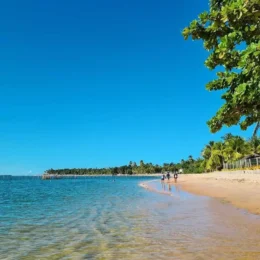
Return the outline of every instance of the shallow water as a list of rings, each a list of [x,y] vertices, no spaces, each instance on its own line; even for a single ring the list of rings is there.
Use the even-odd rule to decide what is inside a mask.
[[[247,213],[232,206],[207,197],[196,196],[182,191],[178,187],[164,186],[158,181],[148,183],[156,190],[169,192],[163,195],[143,189],[138,184],[151,179],[151,177],[119,177],[115,178],[109,177],[85,177],[87,178],[54,180],[43,181],[35,178],[25,179],[0,180],[0,259],[123,259],[246,259],[260,259],[260,217]]]

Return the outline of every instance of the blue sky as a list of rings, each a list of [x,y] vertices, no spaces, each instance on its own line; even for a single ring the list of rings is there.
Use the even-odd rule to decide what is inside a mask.
[[[203,48],[201,42],[184,41],[181,35],[182,29],[201,12],[208,9],[208,0],[195,1],[191,0],[175,1],[131,0],[98,0],[94,1],[82,0],[72,0],[18,1],[10,0],[2,3],[0,14],[1,32],[0,49],[0,69],[1,73],[0,84],[0,174],[12,174],[17,175],[38,174],[49,168],[86,167],[103,167],[127,164],[130,160],[138,162],[142,160],[155,163],[176,162],[191,155],[198,157],[203,146],[210,140],[217,140],[226,133],[230,132],[248,137],[252,134],[252,129],[241,133],[238,127],[226,128],[214,135],[210,133],[206,123],[221,105],[220,93],[210,93],[205,90],[205,84],[215,77],[215,72],[208,71],[203,64],[208,54]]]

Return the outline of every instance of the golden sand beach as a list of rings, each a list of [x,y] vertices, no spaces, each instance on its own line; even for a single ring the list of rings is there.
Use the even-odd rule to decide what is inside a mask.
[[[232,204],[236,207],[244,209],[252,213],[256,214],[260,214],[260,174],[256,173],[250,173],[232,172],[228,173],[224,172],[214,172],[216,173],[180,175],[176,183],[174,179],[169,180],[172,184],[178,185],[184,190],[195,194],[200,195],[208,196],[220,199],[224,202],[228,202]]]

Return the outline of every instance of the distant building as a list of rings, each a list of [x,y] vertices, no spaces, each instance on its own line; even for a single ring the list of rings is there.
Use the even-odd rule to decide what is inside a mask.
[[[260,154],[256,153],[249,155],[244,157],[242,160],[253,159],[260,159]]]

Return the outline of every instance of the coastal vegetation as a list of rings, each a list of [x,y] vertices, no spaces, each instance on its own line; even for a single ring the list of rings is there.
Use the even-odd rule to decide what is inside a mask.
[[[50,169],[45,172],[46,174],[57,175],[116,175],[120,174],[124,175],[141,174],[147,174],[160,173],[168,171],[173,172],[178,171],[182,168],[183,173],[200,173],[218,170],[222,170],[224,163],[231,163],[243,158],[244,157],[249,155],[260,154],[260,137],[254,135],[251,139],[247,140],[239,136],[235,136],[231,134],[227,134],[219,141],[210,141],[202,150],[200,158],[194,159],[191,155],[185,160],[183,159],[179,162],[165,163],[161,165],[150,163],[146,163],[142,160],[137,164],[136,162],[130,161],[128,165],[116,167],[100,168],[84,168],[62,169]]]
[[[165,163],[161,165],[149,163],[145,163],[142,159],[138,165],[134,162],[130,161],[128,165],[121,166],[117,167],[99,168],[85,168],[63,169],[50,169],[45,172],[45,174],[56,175],[116,175],[120,174],[123,175],[128,174],[126,175],[139,174],[151,174],[160,173],[168,171],[173,172],[183,169],[186,173],[190,173],[194,172],[201,173],[203,172],[203,168],[201,167],[202,159],[195,160],[190,155],[189,158],[178,163]]]
[[[208,83],[205,87],[210,91],[214,91],[219,90],[223,93],[222,98],[224,102],[223,106],[219,109],[214,117],[207,122],[212,133],[217,132],[224,126],[230,126],[239,124],[242,130],[245,130],[256,122],[259,128],[260,114],[260,4],[259,0],[210,0],[210,10],[200,14],[198,19],[191,22],[190,25],[183,30],[183,35],[185,39],[192,38],[192,40],[203,40],[204,48],[210,53],[205,63],[206,67],[211,70],[219,68],[216,79]]]
[[[197,19],[192,21],[189,26],[184,29],[182,33],[185,40],[192,37],[192,40],[202,40],[204,48],[210,53],[205,62],[206,67],[210,70],[215,70],[217,77],[206,85],[206,89],[210,91],[221,91],[224,104],[207,123],[211,132],[215,133],[224,126],[228,127],[239,124],[241,129],[245,130],[251,125],[256,124],[255,130],[251,139],[247,141],[240,137],[229,134],[223,137],[221,141],[217,142],[210,141],[202,151],[203,163],[203,167],[206,171],[217,170],[222,170],[224,163],[233,163],[246,156],[251,155],[259,156],[260,150],[260,141],[257,133],[260,127],[260,4],[259,0],[209,0],[210,9],[200,14]]]
[[[205,171],[222,170],[224,163],[233,163],[247,156],[260,154],[260,137],[254,136],[250,139],[246,141],[246,140],[239,136],[233,136],[232,134],[228,134],[221,138],[223,140],[217,142],[211,141],[205,146],[202,152],[203,162],[203,167]]]

